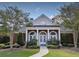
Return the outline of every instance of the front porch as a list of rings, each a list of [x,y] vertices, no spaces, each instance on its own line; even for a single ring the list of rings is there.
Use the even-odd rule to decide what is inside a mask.
[[[60,28],[58,27],[27,27],[26,30],[26,42],[31,41],[29,40],[36,39],[37,40],[37,44],[38,46],[45,45],[46,45],[46,42],[49,41],[51,40],[49,39],[53,39],[52,38],[57,40],[60,41],[61,41],[60,36]],[[58,44],[61,45],[61,43]]]

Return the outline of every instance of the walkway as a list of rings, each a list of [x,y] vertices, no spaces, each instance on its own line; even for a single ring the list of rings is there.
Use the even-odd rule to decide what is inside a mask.
[[[37,53],[31,56],[32,57],[41,57],[45,55],[49,52],[46,46],[41,46],[40,49],[41,50]]]

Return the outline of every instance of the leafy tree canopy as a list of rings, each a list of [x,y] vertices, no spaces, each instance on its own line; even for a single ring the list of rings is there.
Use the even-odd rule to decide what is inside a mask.
[[[18,7],[14,7],[10,6],[11,7],[7,7],[3,10],[0,10],[0,16],[3,27],[2,25],[1,28],[2,30],[0,31],[6,31],[4,32],[11,31],[17,31],[21,28],[27,25],[27,21],[28,23],[30,18],[29,19],[29,14],[31,13],[25,12],[24,12],[20,9]]]
[[[64,21],[64,23],[63,23],[65,27],[78,31],[79,31],[79,3],[70,3],[69,5],[65,5],[62,7],[61,7],[59,11],[61,12],[61,16]]]

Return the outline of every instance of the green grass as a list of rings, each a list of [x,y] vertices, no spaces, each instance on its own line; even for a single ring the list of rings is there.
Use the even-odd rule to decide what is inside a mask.
[[[0,57],[27,57],[32,55],[38,52],[40,50],[36,49],[26,49],[24,50],[11,51],[0,51]]]
[[[79,52],[69,51],[61,49],[49,49],[49,53],[43,57],[79,57]]]

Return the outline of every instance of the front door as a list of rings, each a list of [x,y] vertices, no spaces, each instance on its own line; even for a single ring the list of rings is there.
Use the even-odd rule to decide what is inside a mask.
[[[46,35],[40,35],[40,44],[41,46],[45,46],[46,44]]]

